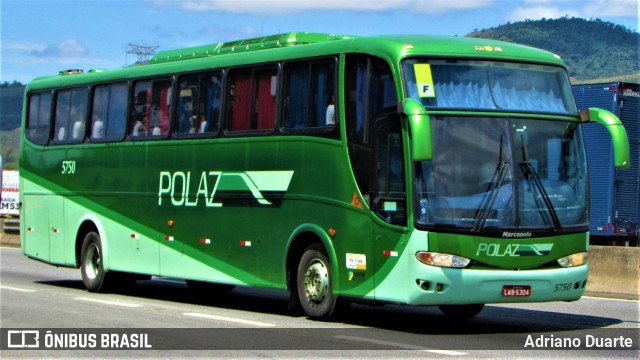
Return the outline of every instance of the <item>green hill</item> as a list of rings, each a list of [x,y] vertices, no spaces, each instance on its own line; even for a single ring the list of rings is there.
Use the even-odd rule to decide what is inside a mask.
[[[567,65],[571,77],[574,82],[587,82],[591,80],[604,78],[615,81],[640,82],[640,71],[639,56],[640,34],[622,26],[600,20],[587,20],[579,18],[564,17],[559,19],[528,20],[523,22],[510,23],[494,28],[476,31],[466,36],[473,37],[500,40],[523,44],[547,50],[560,55]]]

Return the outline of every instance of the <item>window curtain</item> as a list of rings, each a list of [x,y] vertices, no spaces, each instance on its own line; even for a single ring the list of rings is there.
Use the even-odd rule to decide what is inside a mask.
[[[251,73],[246,73],[244,74],[237,74],[235,78],[235,86],[234,103],[232,112],[231,127],[231,131],[238,131],[249,130],[251,105]]]
[[[102,122],[104,127],[107,129],[110,121],[110,108],[112,95],[110,86],[105,86],[96,89],[94,96],[93,111],[91,121],[91,127],[95,126],[95,121],[99,118]]]
[[[329,74],[329,70],[326,66],[322,66],[317,69],[317,73],[316,98],[316,110],[314,126],[326,126],[326,114],[330,99],[328,94],[330,90],[327,86],[327,82]]]
[[[562,99],[560,90],[554,73],[545,73],[534,71],[508,69],[508,71],[494,70],[490,74],[493,85],[492,90],[495,101],[498,107],[505,109],[522,110],[537,110],[551,112],[567,113],[568,111]]]
[[[189,88],[189,82],[185,81],[179,85],[178,108],[178,132],[181,134],[188,134],[190,129],[190,121],[189,117],[190,115],[190,111],[187,111],[186,106],[187,102],[186,99],[187,95],[183,96],[182,92]]]
[[[111,138],[119,139],[123,137],[125,132],[128,85],[126,84],[119,84],[110,87],[109,97],[109,101],[105,103],[105,110],[108,111],[108,115],[102,119],[106,127],[106,137]]]
[[[163,83],[160,93],[160,102],[159,106],[160,110],[160,126],[162,134],[167,134],[169,131],[169,126],[170,104],[170,90],[171,88],[170,83]]]
[[[212,77],[208,85],[207,92],[207,98],[206,121],[207,123],[205,128],[205,132],[214,132],[218,130],[219,118],[220,113],[221,91],[221,84],[216,78]]]
[[[152,114],[151,108],[152,104],[152,87],[150,83],[146,86],[148,86],[145,91],[146,95],[146,98],[144,107],[144,111],[143,128],[145,131],[149,130],[150,123]],[[144,134],[139,134],[142,135]]]
[[[307,96],[309,77],[309,72],[307,67],[300,67],[289,70],[288,82],[288,100],[285,117],[285,128],[291,129],[296,128],[303,128],[306,122],[308,103],[308,96]]]
[[[466,66],[431,66],[435,82],[437,107],[464,108],[497,109],[528,111],[537,111],[567,113],[568,109],[564,103],[555,73],[547,73],[509,68],[503,69]]]
[[[487,82],[486,69],[466,66],[432,66],[433,75],[436,80],[435,90],[438,107],[477,108],[491,109],[495,108]]]
[[[368,86],[368,64],[366,59],[358,62],[356,70],[356,137],[360,143],[367,143],[365,136],[365,125],[367,113],[366,108],[367,104]]]
[[[272,83],[276,81],[275,73],[271,72],[261,72],[258,78],[257,112],[257,129],[272,129],[275,123],[275,107],[276,109],[275,93],[272,94]],[[274,85],[273,89],[275,89]]]

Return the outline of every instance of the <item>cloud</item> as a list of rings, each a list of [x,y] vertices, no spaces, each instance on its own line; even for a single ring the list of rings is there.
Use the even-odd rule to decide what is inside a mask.
[[[532,20],[537,19],[548,18],[558,18],[562,17],[566,15],[573,16],[579,16],[578,12],[574,10],[562,10],[557,7],[553,6],[536,6],[532,7],[516,7],[512,12],[507,18],[507,20],[512,21],[523,21],[527,19],[531,19]]]
[[[585,4],[582,10],[584,17],[595,18],[605,16],[637,17],[638,15],[639,5],[637,0],[596,0]]]
[[[487,8],[495,5],[496,1],[494,0],[416,0],[410,2],[414,4],[415,9],[420,12],[433,14],[442,13],[450,11],[472,10],[474,9]],[[394,3],[393,1],[389,1],[389,3]]]
[[[544,18],[558,18],[566,15],[576,17],[588,18],[615,17],[638,17],[638,0],[524,0],[524,6],[515,7],[511,13],[506,19],[510,21],[522,21],[528,19],[534,20]]]
[[[150,3],[166,6],[177,6],[187,11],[202,12],[214,11],[249,14],[286,14],[304,11],[330,10],[341,11],[360,11],[375,12],[396,10],[401,11],[417,11],[425,13],[440,13],[453,10],[475,9],[492,5],[497,0],[236,0],[232,1],[224,0],[145,0]]]
[[[3,51],[4,50],[12,50],[33,52],[34,51],[41,51],[43,50],[47,47],[43,45],[38,43],[25,42],[21,43],[9,43],[3,42],[5,43],[1,43]]]
[[[73,39],[68,39],[56,45],[50,45],[45,47],[41,49],[35,49],[30,52],[30,56],[31,55],[39,57],[52,58],[59,58],[74,59],[86,57],[88,53],[88,49],[83,45],[77,41]]]
[[[253,36],[257,36],[261,33],[259,30],[253,27],[249,26],[245,26],[234,28],[230,28],[214,26],[210,26],[202,29],[198,33],[207,37],[208,38],[231,39],[238,38],[244,38]]]
[[[184,1],[164,0],[149,0],[150,2],[162,5],[176,5],[185,10],[196,12],[207,12],[211,11],[237,13],[250,14],[284,14],[301,11],[324,10],[350,10],[375,11],[388,10],[403,6],[414,1],[406,0],[387,1],[369,0],[353,0],[349,1],[345,0],[237,0],[233,1],[223,0],[188,0]]]

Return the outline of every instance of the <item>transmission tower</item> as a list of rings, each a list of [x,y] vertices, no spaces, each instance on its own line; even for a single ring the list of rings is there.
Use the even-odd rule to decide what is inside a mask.
[[[128,43],[129,49],[126,53],[128,54],[132,54],[136,55],[137,59],[134,65],[142,64],[147,63],[152,56],[155,55],[155,51],[160,47],[158,46],[148,46],[137,44]]]

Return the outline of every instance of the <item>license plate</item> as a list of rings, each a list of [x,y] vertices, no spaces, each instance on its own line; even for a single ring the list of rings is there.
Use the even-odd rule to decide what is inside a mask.
[[[505,297],[529,297],[531,294],[531,288],[530,286],[522,285],[504,285],[502,289],[502,296]]]

